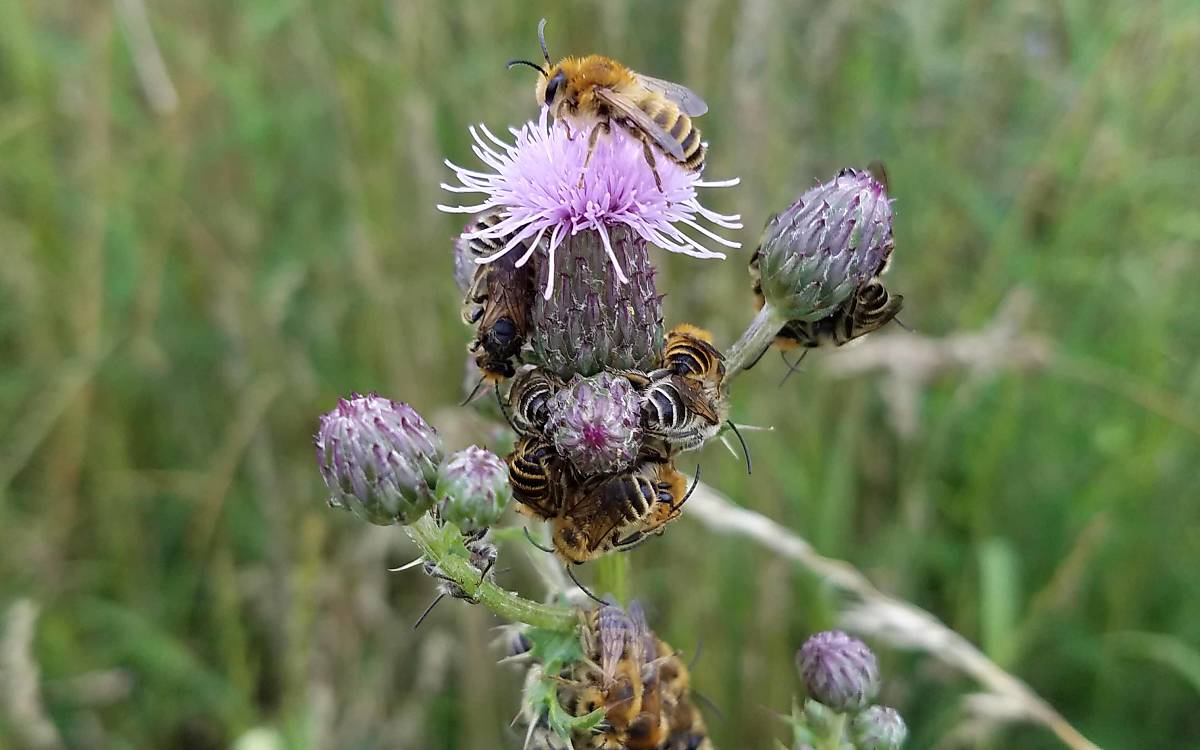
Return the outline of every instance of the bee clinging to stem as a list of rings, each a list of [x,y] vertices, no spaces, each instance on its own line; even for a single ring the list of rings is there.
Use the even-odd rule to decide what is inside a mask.
[[[544,35],[546,20],[542,18],[538,27],[538,35],[545,66],[523,59],[511,60],[508,66],[525,65],[536,69],[540,74],[535,90],[537,105],[548,107],[557,121],[565,118],[595,120],[589,138],[588,162],[601,130],[606,132],[613,122],[639,139],[660,191],[662,187],[655,163],[655,149],[688,171],[699,171],[703,166],[707,148],[691,119],[707,112],[708,106],[699,96],[682,85],[640,74],[609,57],[594,54],[583,57],[566,57],[556,62],[551,61]]]

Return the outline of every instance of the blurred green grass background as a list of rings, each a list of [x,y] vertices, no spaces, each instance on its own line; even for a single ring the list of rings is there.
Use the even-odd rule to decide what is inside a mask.
[[[27,597],[40,609],[33,646],[44,714],[67,747],[225,747],[254,726],[274,728],[291,748],[516,748],[517,674],[493,666],[491,618],[477,607],[445,602],[416,635],[408,627],[433,594],[420,573],[386,574],[411,553],[398,531],[371,529],[326,509],[310,443],[316,416],[352,389],[406,399],[443,429],[452,448],[480,439],[457,414],[466,332],[458,321],[448,242],[462,219],[437,213],[444,157],[470,165],[467,124],[512,125],[534,114],[530,70],[504,71],[506,59],[536,56],[535,22],[546,14],[551,53],[601,51],[701,92],[713,109],[699,122],[712,146],[708,175],[743,177],[742,187],[709,193],[713,208],[743,213],[751,248],[766,216],[839,167],[885,159],[897,202],[896,251],[889,285],[907,297],[906,323],[935,337],[984,327],[1014,288],[1033,297],[1032,331],[1055,342],[1049,366],[1021,372],[949,372],[922,389],[915,430],[899,432],[889,417],[889,376],[831,377],[814,354],[784,388],[773,356],[739,383],[732,407],[737,421],[776,426],[750,438],[757,468],[751,478],[718,447],[702,455],[708,482],[866,570],[881,587],[928,608],[1038,690],[1093,741],[1110,748],[1200,746],[1200,307],[1195,294],[1200,240],[1200,8],[1193,0],[804,2],[777,0],[583,3],[257,0],[253,2],[0,0],[0,605]],[[634,554],[635,590],[663,635],[685,651],[705,642],[694,681],[725,713],[709,719],[719,748],[768,748],[797,687],[791,655],[808,633],[834,624],[835,604],[823,586],[740,540],[716,536],[686,519]],[[953,740],[987,727],[962,711],[971,684],[902,652],[882,647],[888,700],[910,720],[910,747],[1056,748],[1045,730],[1010,724],[981,740]],[[744,250],[723,263],[663,257],[669,319],[698,321],[730,343],[751,316]],[[0,747],[38,746],[37,732],[9,709],[0,720]],[[538,592],[517,547],[505,583]]]

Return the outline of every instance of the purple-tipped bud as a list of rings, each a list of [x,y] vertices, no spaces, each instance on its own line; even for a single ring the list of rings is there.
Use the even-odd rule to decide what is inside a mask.
[[[438,511],[441,519],[455,523],[465,534],[488,527],[498,522],[512,495],[506,464],[493,453],[475,446],[471,446],[447,457],[438,470],[435,492],[438,500]]]
[[[586,231],[572,236],[559,247],[552,293],[549,299],[535,294],[530,340],[535,353],[546,369],[565,378],[578,374],[588,376],[610,369],[652,369],[660,357],[663,341],[663,324],[661,299],[655,284],[655,270],[650,262],[645,241],[630,229],[618,226],[609,230],[612,252],[628,280],[625,284],[613,273],[611,261],[598,232]],[[539,286],[546,286],[549,268],[545,258],[538,258]]]
[[[329,505],[350,510],[365,520],[381,525],[414,522],[434,504],[433,485],[442,456],[441,442],[435,430],[410,406],[375,395],[353,395],[348,399],[341,399],[335,409],[321,417],[318,431],[314,439],[320,472],[331,493]]]
[[[845,168],[833,180],[812,188],[791,206],[768,222],[754,260],[763,298],[789,319],[810,322],[826,317],[859,288],[882,271],[893,248],[892,230],[893,212],[884,186],[866,172]]]
[[[873,705],[860,712],[851,722],[851,734],[857,750],[899,750],[907,737],[907,728],[902,718],[894,708],[877,705]]]
[[[840,631],[827,631],[812,635],[797,653],[797,665],[810,697],[837,712],[857,711],[867,705],[876,696],[879,686],[879,668],[875,655],[863,642]]]
[[[569,460],[585,476],[617,471],[628,466],[635,459],[640,443],[640,399],[627,379],[603,373],[589,378],[575,376],[568,385],[549,399],[546,432],[560,455]]]

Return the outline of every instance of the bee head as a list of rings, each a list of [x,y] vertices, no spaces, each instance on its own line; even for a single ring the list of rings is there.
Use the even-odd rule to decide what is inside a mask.
[[[540,46],[545,62],[545,66],[523,59],[515,59],[509,62],[507,67],[511,68],[517,65],[523,65],[534,68],[541,74],[535,89],[535,97],[538,104],[552,108],[558,96],[565,91],[564,85],[567,79],[567,74],[564,69],[564,61],[554,65],[550,58],[544,32],[546,21],[544,17],[538,24],[538,37]]]

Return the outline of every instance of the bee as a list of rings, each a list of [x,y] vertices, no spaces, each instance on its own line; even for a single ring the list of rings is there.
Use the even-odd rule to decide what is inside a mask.
[[[684,376],[660,370],[655,378],[637,373],[628,373],[629,380],[642,392],[642,429],[646,436],[663,440],[673,452],[689,451],[696,448],[718,433],[727,413],[727,400],[721,397],[715,399],[708,396],[700,384]]]
[[[645,158],[651,168],[660,192],[662,187],[655,163],[655,149],[685,169],[694,172],[703,168],[707,146],[690,118],[706,114],[708,107],[700,97],[682,85],[640,74],[607,56],[566,57],[556,63],[551,61],[544,35],[546,20],[542,19],[538,27],[538,37],[546,66],[522,59],[510,61],[508,66],[527,65],[541,73],[534,92],[537,105],[548,107],[557,121],[565,117],[594,119],[598,121],[589,136],[588,162],[601,129],[605,131],[614,122],[641,141]]]
[[[512,415],[511,425],[521,435],[541,434],[548,417],[548,403],[551,397],[564,386],[561,380],[539,368],[533,368],[519,371],[513,380],[508,393],[508,402]]]
[[[856,293],[826,318],[812,322],[794,320],[786,323],[777,335],[776,345],[783,350],[795,348],[809,349],[824,346],[840,346],[880,328],[896,317],[901,310],[903,302],[903,295],[890,295],[879,279],[875,278],[859,288]]]
[[[465,323],[477,326],[476,335],[467,349],[476,356],[476,363],[482,372],[484,381],[495,384],[516,374],[513,360],[519,356],[529,330],[529,318],[534,289],[532,266],[516,267],[516,253],[509,253],[477,268],[463,305],[462,318]],[[478,252],[471,244],[472,252],[481,256],[497,245],[502,249],[505,239],[478,240]],[[498,221],[494,213],[481,218],[477,225],[481,228]]]
[[[718,388],[722,385],[725,373],[724,356],[714,345],[711,333],[694,325],[683,323],[676,326],[668,332],[663,353],[663,368],[675,374],[693,379]]]
[[[628,550],[645,540],[645,535],[641,529],[642,522],[660,505],[674,504],[675,471],[663,458],[642,461],[631,470],[582,482],[567,489],[562,505],[562,513],[552,522],[554,551],[565,562],[579,564],[595,559],[615,550]]]
[[[507,458],[508,471],[514,497],[521,505],[520,511],[544,520],[554,519],[558,514],[561,497],[561,486],[569,469],[547,441],[537,436],[528,435],[521,437]]]

